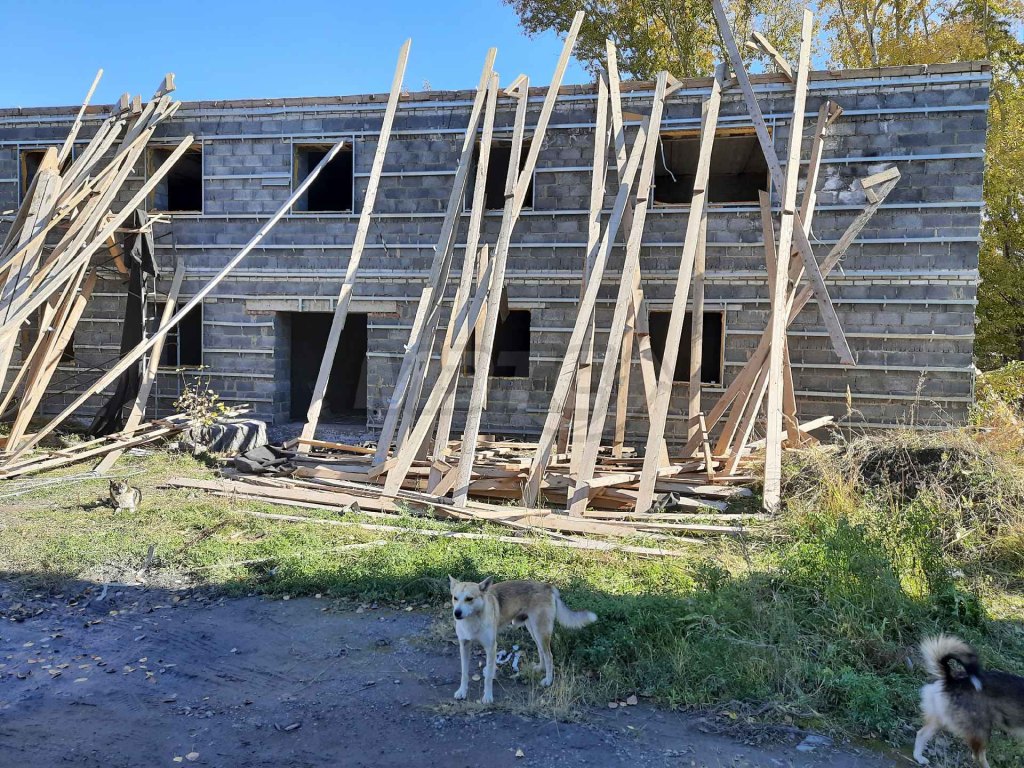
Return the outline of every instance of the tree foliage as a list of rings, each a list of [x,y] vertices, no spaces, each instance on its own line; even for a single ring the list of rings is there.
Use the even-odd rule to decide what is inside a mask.
[[[586,17],[577,42],[576,57],[592,71],[599,71],[605,58],[605,39],[611,38],[618,48],[620,68],[624,75],[640,79],[651,79],[664,68],[677,77],[707,76],[713,72],[715,62],[723,58],[710,0],[502,0],[518,13],[524,31],[532,36],[552,29],[562,34],[568,29],[576,12],[584,9]],[[778,49],[785,54],[795,56],[800,27],[800,7],[796,0],[725,0],[727,11],[739,33],[745,36],[754,28],[779,43]]]
[[[1024,359],[1024,48],[1018,35],[1024,16],[1024,0],[819,0],[813,4],[820,31],[816,49],[834,67],[848,68],[984,60],[992,62],[993,72],[985,178],[985,211],[982,234],[976,353],[977,363],[984,368],[998,367],[1010,359]],[[594,72],[602,69],[605,37],[613,39],[620,51],[620,67],[625,75],[648,80],[664,68],[678,77],[710,75],[715,61],[724,60],[709,0],[502,0],[517,11],[528,35],[550,30],[565,32],[578,9],[587,12],[576,56]],[[792,61],[799,38],[800,0],[724,0],[738,39],[743,40],[753,28],[761,32]]]

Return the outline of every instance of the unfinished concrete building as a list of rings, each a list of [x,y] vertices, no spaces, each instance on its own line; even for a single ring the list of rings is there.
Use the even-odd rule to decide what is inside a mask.
[[[840,366],[812,301],[788,332],[799,412],[805,418],[831,414],[847,426],[939,425],[963,419],[973,395],[972,354],[990,72],[983,63],[812,73],[806,120],[829,98],[845,110],[826,140],[812,244],[833,244],[865,202],[856,180],[896,164],[901,181],[827,283],[858,365]],[[302,421],[309,402],[363,197],[385,99],[384,95],[184,103],[122,191],[122,203],[169,154],[164,148],[191,133],[197,138],[149,199],[163,274],[157,286],[165,291],[176,253],[186,260],[185,300],[207,282],[339,138],[352,138],[270,236],[169,336],[155,392],[156,414],[169,412],[184,380],[200,369],[228,402],[251,404],[254,414],[271,422]],[[472,92],[415,92],[402,99],[389,146],[370,235],[321,419],[378,426],[383,418],[450,193]],[[576,313],[587,233],[595,91],[591,85],[562,88],[523,212],[514,232],[506,282],[507,307],[498,326],[484,430],[507,435],[533,435],[539,431]],[[711,170],[702,380],[709,393],[720,392],[747,358],[768,322],[769,304],[757,191],[769,188],[769,173],[740,94],[725,91]],[[691,80],[669,99],[662,128],[661,153],[640,254],[655,359],[663,345],[697,155],[700,110],[711,81]],[[57,412],[118,357],[126,279],[108,262],[42,409]],[[78,108],[0,110],[0,205],[7,230],[45,147],[61,142]],[[483,242],[494,242],[500,221],[512,115],[512,103],[501,101],[491,159]],[[760,77],[755,89],[777,146],[785,146],[793,99],[791,86],[776,77]],[[642,115],[650,105],[651,84],[631,83],[623,96],[630,111]],[[596,327],[609,316],[622,255],[610,268]],[[626,434],[640,444],[647,428],[639,406]],[[685,385],[681,383],[668,418],[683,420]],[[677,361],[678,380],[688,379],[688,340]],[[107,112],[96,108],[86,118],[94,126]],[[609,174],[606,203],[615,195],[614,172]],[[33,331],[28,326],[20,341],[23,350]],[[669,428],[670,442],[686,436]]]

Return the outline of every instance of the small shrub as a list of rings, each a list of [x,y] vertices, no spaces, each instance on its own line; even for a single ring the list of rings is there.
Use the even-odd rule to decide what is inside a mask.
[[[202,429],[211,425],[228,412],[227,406],[220,400],[220,396],[209,386],[210,382],[209,376],[205,377],[198,373],[191,382],[186,382],[183,386],[182,391],[178,398],[173,404],[176,412],[186,417],[192,429]]]

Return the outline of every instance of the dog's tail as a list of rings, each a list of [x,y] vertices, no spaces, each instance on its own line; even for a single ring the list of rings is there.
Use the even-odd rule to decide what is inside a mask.
[[[958,688],[965,688],[973,686],[976,690],[981,690],[981,667],[974,649],[959,638],[951,635],[939,635],[922,639],[920,650],[927,670],[933,677],[943,680],[947,690]],[[950,662],[955,660],[964,669],[963,673],[958,673],[950,666]]]
[[[558,590],[553,588],[553,595],[556,609],[555,618],[559,624],[571,629],[577,629],[589,625],[597,620],[596,614],[590,611],[574,611],[565,604],[561,598]]]

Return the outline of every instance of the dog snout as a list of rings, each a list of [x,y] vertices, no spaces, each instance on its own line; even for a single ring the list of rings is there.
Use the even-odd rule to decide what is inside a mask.
[[[463,617],[463,611],[460,609],[462,608],[458,608],[454,610],[454,617],[457,619],[462,619]]]

